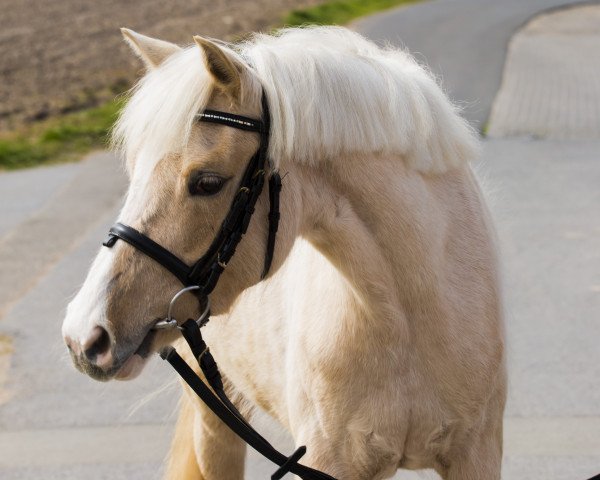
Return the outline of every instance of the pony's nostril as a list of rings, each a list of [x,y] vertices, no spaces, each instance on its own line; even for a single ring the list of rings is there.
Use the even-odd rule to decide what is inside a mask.
[[[78,356],[80,353],[80,348],[77,342],[76,342],[71,338],[67,335],[64,339],[66,344],[68,348],[74,355]]]
[[[86,357],[90,362],[95,362],[97,357],[102,355],[108,351],[110,347],[110,338],[108,332],[103,328],[97,325],[83,345],[83,350]]]

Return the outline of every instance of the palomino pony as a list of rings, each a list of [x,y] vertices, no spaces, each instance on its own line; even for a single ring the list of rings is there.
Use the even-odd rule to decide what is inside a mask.
[[[398,469],[434,468],[445,480],[499,479],[502,453],[502,423],[506,386],[501,305],[496,251],[490,218],[469,162],[477,153],[476,137],[429,74],[404,51],[380,48],[345,28],[289,29],[232,46],[195,36],[195,45],[184,48],[124,30],[127,41],[148,67],[117,123],[113,136],[125,155],[130,187],[118,221],[134,227],[190,264],[206,251],[229,209],[245,168],[259,145],[259,135],[223,125],[195,121],[200,111],[213,109],[260,119],[263,90],[270,107],[271,133],[268,149],[269,168],[283,175],[280,227],[270,274],[261,280],[267,234],[268,193],[261,193],[250,226],[210,298],[214,317],[203,330],[236,405],[248,416],[257,408],[265,411],[290,431],[296,443],[309,449],[301,462],[343,480],[389,478]],[[176,277],[123,241],[101,249],[80,291],[69,306],[62,330],[76,366],[97,380],[130,379],[139,373],[150,353],[179,340],[176,331],[152,330],[157,321],[166,317],[169,300],[182,288]],[[167,478],[216,480],[243,479],[245,445],[191,394],[185,391],[167,468]],[[198,317],[201,308],[191,294],[176,305],[176,318]]]

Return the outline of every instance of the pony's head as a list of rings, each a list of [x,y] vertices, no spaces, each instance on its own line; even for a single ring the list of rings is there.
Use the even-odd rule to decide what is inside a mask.
[[[205,108],[261,119],[261,86],[255,75],[235,52],[201,37],[194,37],[195,45],[185,49],[123,29],[124,36],[148,67],[148,72],[139,83],[115,127],[114,138],[125,154],[130,185],[119,220],[158,242],[190,265],[205,252],[217,233],[230,207],[248,163],[258,149],[260,138],[258,134],[216,124],[200,123],[194,119]],[[117,242],[113,247],[101,249],[81,290],[69,305],[63,327],[63,334],[76,367],[97,379],[130,378],[139,372],[150,352],[172,339],[172,333],[153,331],[156,321],[166,316],[169,300],[182,287],[177,278],[155,262],[124,242]],[[220,282],[214,296],[212,311],[217,314],[229,305],[238,293],[260,278],[266,239],[268,203],[260,198],[254,216],[263,218],[264,222],[253,221],[228,270],[234,271]],[[199,316],[198,301],[191,294],[177,303],[179,319]]]
[[[226,216],[248,163],[260,145],[259,135],[222,125],[197,122],[196,115],[209,108],[260,120],[262,92],[269,102],[271,125],[268,156],[272,167],[287,174],[282,197],[282,214],[273,269],[282,263],[298,234],[310,239],[316,225],[322,225],[326,212],[336,219],[336,198],[344,195],[348,178],[351,185],[377,185],[374,179],[353,178],[354,170],[364,171],[364,161],[373,162],[373,172],[385,157],[395,171],[397,161],[428,176],[462,165],[473,156],[476,143],[473,134],[431,76],[404,51],[380,48],[349,29],[330,27],[287,29],[277,35],[259,35],[249,42],[232,47],[197,37],[194,44],[186,49],[124,30],[124,36],[149,69],[136,87],[115,128],[114,141],[124,153],[131,184],[118,221],[138,230],[190,264],[204,255]],[[69,306],[62,331],[77,366],[97,379],[130,378],[139,371],[150,352],[175,339],[173,333],[152,330],[157,321],[166,317],[169,301],[181,288],[178,278],[126,242],[116,242],[112,248],[101,248],[83,286]],[[211,296],[213,314],[226,313],[244,290],[260,280],[267,240],[268,194],[262,192],[249,229]],[[177,303],[176,319],[194,318],[201,313],[197,300],[190,294]],[[326,206],[326,196],[334,200]]]

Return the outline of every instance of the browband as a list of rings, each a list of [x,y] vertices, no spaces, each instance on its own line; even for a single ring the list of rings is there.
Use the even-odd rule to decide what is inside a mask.
[[[239,115],[212,110],[207,109],[195,116],[200,121],[220,124],[243,130],[254,131],[261,133],[267,133],[266,128],[262,121]]]

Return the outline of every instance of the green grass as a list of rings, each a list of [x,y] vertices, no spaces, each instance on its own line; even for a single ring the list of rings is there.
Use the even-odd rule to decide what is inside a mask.
[[[71,113],[34,124],[26,129],[0,137],[0,169],[8,170],[46,164],[76,160],[84,153],[96,148],[102,148],[106,147],[109,132],[123,103],[121,99],[117,99],[97,107],[90,108],[75,113]]]
[[[332,24],[341,25],[346,24],[352,20],[369,14],[405,4],[413,3],[419,0],[334,0],[316,6],[303,9],[294,10],[285,16],[284,23],[287,26],[295,26],[313,24]]]
[[[117,99],[99,106],[56,117],[33,124],[25,129],[0,136],[0,170],[9,170],[47,164],[78,160],[85,153],[95,148],[103,148],[107,146],[108,134],[123,104],[123,100]],[[345,24],[356,18],[404,4],[413,3],[420,0],[333,0],[311,8],[293,10],[282,19],[285,26],[293,26],[313,24]],[[120,91],[125,87],[121,84]]]

